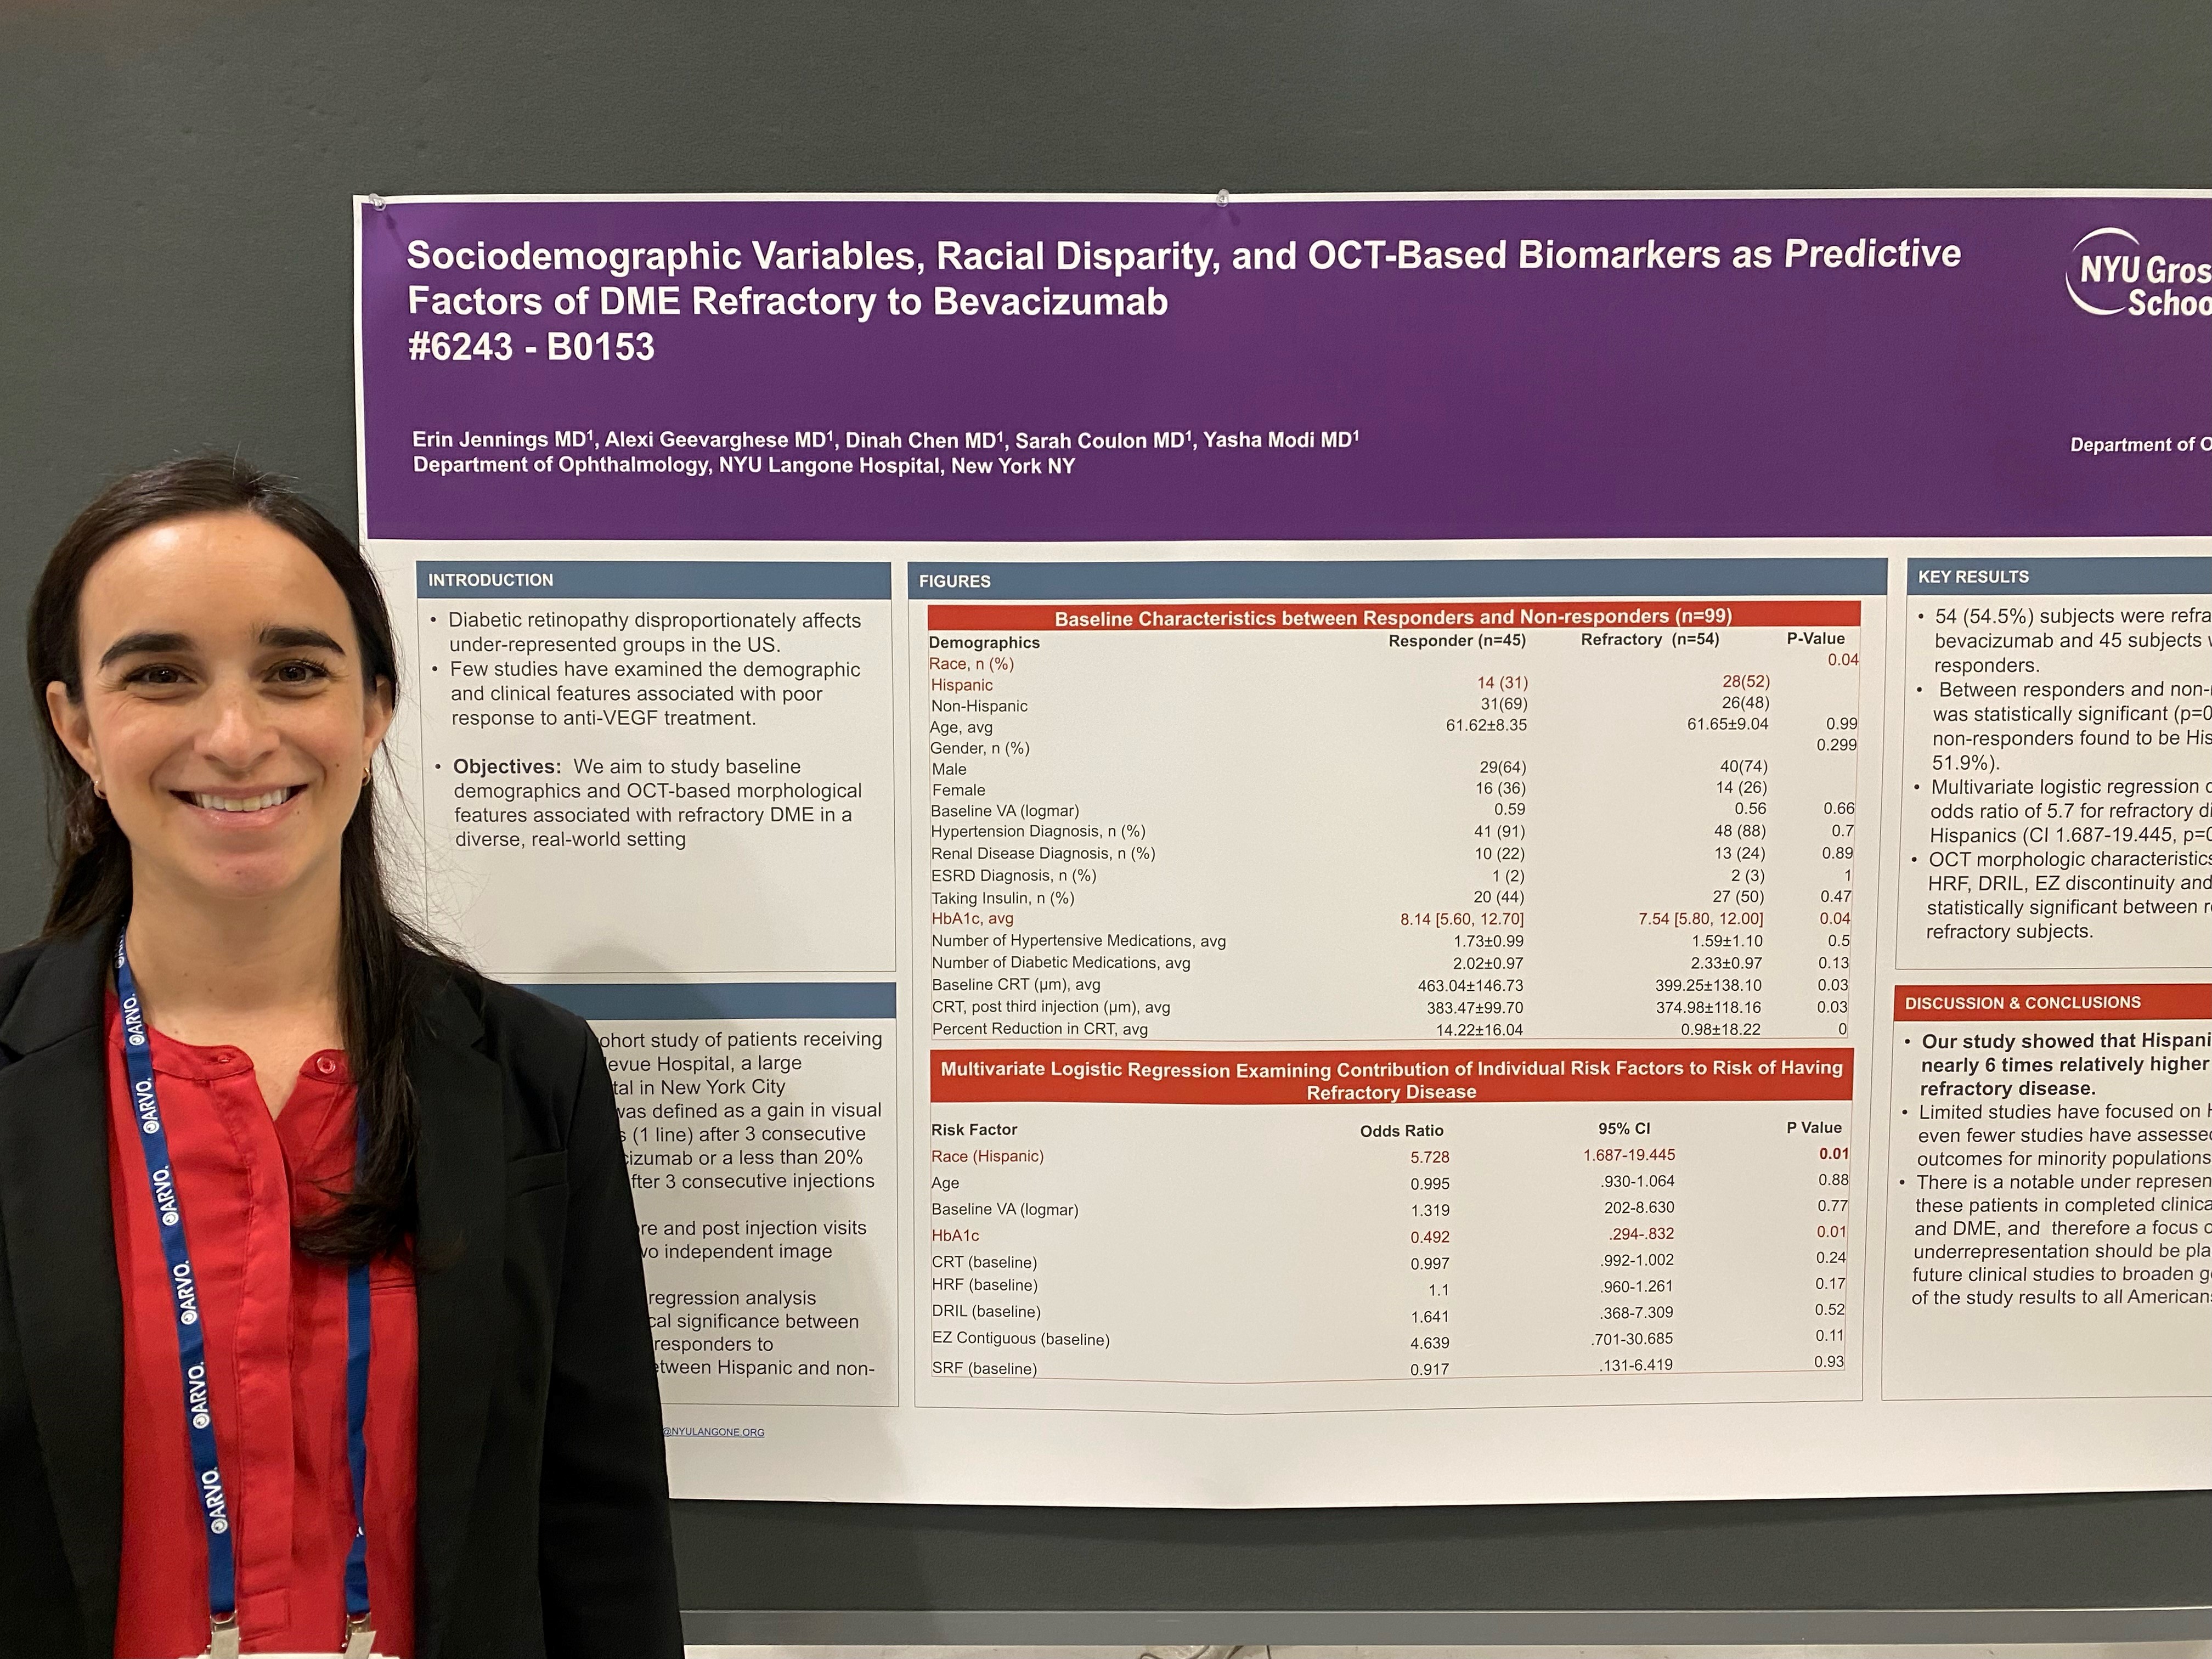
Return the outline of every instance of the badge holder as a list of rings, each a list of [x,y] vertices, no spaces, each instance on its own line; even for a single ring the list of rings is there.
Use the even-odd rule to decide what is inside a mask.
[[[210,1646],[198,1659],[241,1659],[240,1636],[234,1613],[212,1620]],[[348,1617],[344,1643],[338,1659],[381,1659],[374,1653],[374,1632],[364,1617]],[[329,1655],[274,1655],[257,1656],[257,1659],[331,1659]]]

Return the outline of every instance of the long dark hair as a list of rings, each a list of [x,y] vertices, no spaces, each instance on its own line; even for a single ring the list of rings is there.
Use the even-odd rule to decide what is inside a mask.
[[[349,1191],[295,1233],[299,1247],[316,1255],[356,1261],[407,1248],[416,1227],[416,1163],[421,1117],[407,1067],[414,1018],[434,959],[452,962],[437,944],[393,911],[385,888],[371,781],[365,783],[341,841],[340,994],[343,1035],[366,1143]],[[35,590],[29,617],[26,656],[33,703],[43,714],[46,686],[61,681],[72,701],[82,701],[78,601],[89,572],[114,544],[140,529],[190,515],[250,512],[294,538],[314,555],[343,592],[363,655],[365,690],[385,681],[396,704],[399,688],[392,630],[379,583],[353,540],[282,479],[233,457],[204,456],[170,461],[118,479],[78,515],[56,544]],[[130,843],[90,781],[43,716],[51,836],[58,872],[46,923],[46,939],[122,927],[132,895]]]

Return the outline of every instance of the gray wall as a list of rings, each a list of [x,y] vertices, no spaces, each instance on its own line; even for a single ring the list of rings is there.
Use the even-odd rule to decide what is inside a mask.
[[[2067,0],[1280,0],[855,3],[851,0],[567,0],[496,7],[447,0],[0,0],[0,611],[16,616],[55,534],[107,477],[179,451],[220,446],[295,473],[346,523],[354,510],[348,198],[355,191],[1602,189],[1722,187],[2212,186],[2212,27],[2202,5]],[[684,1505],[679,1516],[690,1603],[707,1607],[1855,1605],[2212,1599],[2212,1502],[2195,1497],[1220,1516]],[[27,701],[0,697],[0,939],[34,929],[46,881]]]

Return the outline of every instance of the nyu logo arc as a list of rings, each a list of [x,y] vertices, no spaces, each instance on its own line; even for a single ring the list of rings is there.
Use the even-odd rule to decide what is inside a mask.
[[[2092,230],[2075,245],[2074,253],[2078,263],[2078,270],[2069,270],[2065,278],[2067,290],[2076,307],[2094,316],[2118,315],[2125,306],[2102,307],[2091,304],[2075,285],[2077,275],[2085,285],[2110,281],[2134,283],[2140,279],[2140,245],[2134,234],[2115,226]],[[2130,252],[2118,251],[2122,241]]]

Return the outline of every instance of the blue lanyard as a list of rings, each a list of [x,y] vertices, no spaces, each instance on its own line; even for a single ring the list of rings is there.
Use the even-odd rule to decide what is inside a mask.
[[[131,1097],[172,1288],[189,1445],[207,1536],[210,1623],[218,1635],[236,1630],[236,1590],[231,1518],[219,1464],[202,1323],[202,1312],[151,1062],[149,1036],[122,935],[118,935],[115,966]],[[365,1420],[371,1346],[369,1283],[367,1264],[356,1263],[348,1274],[346,1393],[349,1475],[356,1528],[343,1571],[349,1633],[365,1624],[369,1611],[362,1495],[365,1485]],[[356,1111],[356,1158],[366,1131]]]

